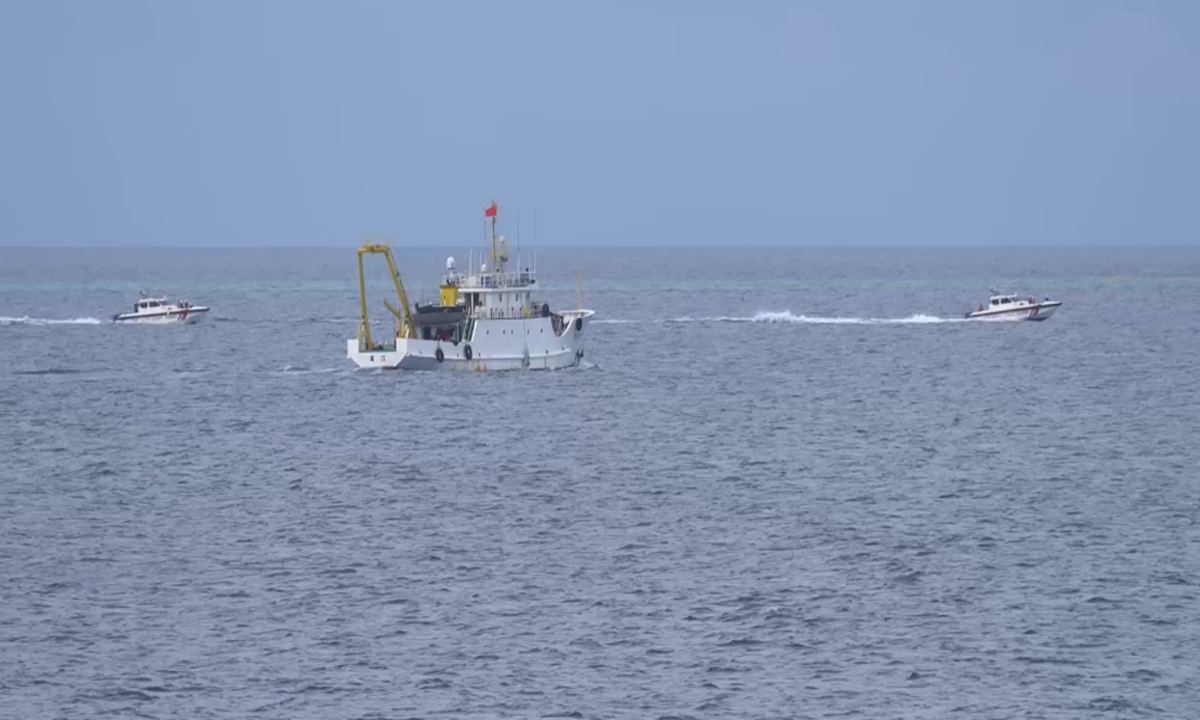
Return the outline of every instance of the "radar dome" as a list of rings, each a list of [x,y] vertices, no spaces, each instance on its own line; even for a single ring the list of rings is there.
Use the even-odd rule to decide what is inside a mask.
[[[456,266],[455,260],[453,256],[449,256],[446,261],[446,270],[454,270]]]

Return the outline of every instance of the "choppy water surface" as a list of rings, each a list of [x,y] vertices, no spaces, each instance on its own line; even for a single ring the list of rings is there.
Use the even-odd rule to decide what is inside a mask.
[[[598,309],[582,370],[468,376],[356,372],[342,354],[354,330],[357,295],[353,250],[274,253],[241,251],[39,253],[4,250],[0,254],[0,709],[3,717],[307,718],[494,717],[1193,717],[1200,704],[1200,486],[1200,381],[1200,255],[1176,252],[545,252],[539,263],[552,307],[578,303],[574,269],[584,272],[583,304]],[[105,323],[143,288],[213,306],[212,318],[197,327],[122,327]],[[989,286],[1064,299],[1062,311],[1043,324],[962,322],[962,314],[986,297]],[[432,291],[444,252],[401,251],[408,279]]]

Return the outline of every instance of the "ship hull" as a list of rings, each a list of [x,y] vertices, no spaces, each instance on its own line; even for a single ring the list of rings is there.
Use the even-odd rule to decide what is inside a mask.
[[[209,308],[200,307],[183,310],[175,309],[158,313],[145,313],[141,314],[131,313],[116,315],[111,318],[113,323],[130,324],[195,324],[201,321],[207,314]]]
[[[453,343],[448,341],[396,338],[394,343],[382,344],[370,349],[359,339],[347,340],[347,356],[361,369],[386,369],[452,372],[564,369],[578,365],[583,357],[585,327],[594,313],[588,310],[561,313],[562,325],[557,328],[550,317],[519,319],[477,319],[471,341]]]
[[[971,312],[966,314],[966,319],[992,321],[1043,321],[1049,318],[1061,305],[1061,301],[1047,301],[1039,303],[996,309],[986,309],[982,311]]]

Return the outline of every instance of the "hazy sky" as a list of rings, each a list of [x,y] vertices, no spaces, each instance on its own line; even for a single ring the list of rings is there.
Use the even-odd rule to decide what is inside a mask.
[[[293,0],[0,0],[0,245],[358,245],[366,235],[389,237],[398,244],[463,246],[479,238],[484,207],[496,197],[512,237],[518,207],[526,243],[537,207],[541,245],[779,245],[1200,245],[1200,0],[1121,2],[1098,0],[834,0],[819,2],[617,0],[524,2]]]

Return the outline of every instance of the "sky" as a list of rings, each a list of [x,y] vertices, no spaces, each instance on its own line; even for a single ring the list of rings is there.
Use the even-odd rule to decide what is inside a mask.
[[[461,247],[481,237],[484,207],[497,199],[506,233],[529,242],[536,210],[539,246],[769,246],[808,247],[1200,246],[1200,2],[1086,0],[742,2],[627,0],[405,2],[396,0],[0,0],[0,246],[332,246],[354,246],[373,236],[401,245]]]

